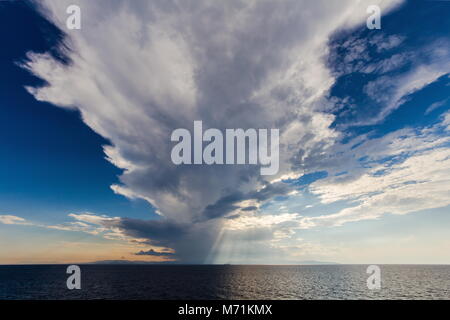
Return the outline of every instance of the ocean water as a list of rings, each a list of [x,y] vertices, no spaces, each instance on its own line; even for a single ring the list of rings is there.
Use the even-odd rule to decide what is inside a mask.
[[[81,265],[81,290],[68,290],[66,286],[67,276],[66,271],[67,265],[33,265],[31,266],[0,266],[0,299],[158,299],[316,299],[450,299],[450,266],[426,265],[381,265],[381,290],[368,290],[366,283],[368,277],[366,265],[265,266],[209,265]]]

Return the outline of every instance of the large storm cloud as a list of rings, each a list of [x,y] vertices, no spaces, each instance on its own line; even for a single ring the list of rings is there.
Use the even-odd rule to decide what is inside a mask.
[[[145,221],[122,218],[113,224],[126,235],[146,239],[152,243],[174,249],[178,258],[183,261],[204,261],[216,241],[225,217],[234,217],[254,211],[273,197],[286,195],[293,191],[282,180],[289,177],[299,176],[311,169],[315,169],[341,134],[330,127],[335,117],[328,112],[334,107],[327,95],[336,78],[327,66],[328,40],[336,30],[365,24],[367,5],[379,3],[384,13],[401,1],[316,0],[250,1],[237,0],[223,1],[192,0],[183,1],[122,1],[118,0],[90,1],[55,0],[38,3],[41,12],[66,33],[64,51],[71,63],[65,64],[46,54],[30,54],[26,67],[47,82],[48,86],[28,89],[37,99],[50,102],[59,107],[79,109],[84,123],[111,142],[104,150],[108,160],[123,171],[120,177],[121,184],[111,186],[115,193],[131,198],[141,198],[151,203],[162,217],[158,220]],[[169,137],[176,128],[191,128],[195,120],[202,120],[204,128],[275,128],[280,129],[280,170],[277,176],[260,176],[257,166],[174,165],[170,158],[172,144]],[[65,29],[66,9],[69,4],[79,4],[82,15],[82,30]]]

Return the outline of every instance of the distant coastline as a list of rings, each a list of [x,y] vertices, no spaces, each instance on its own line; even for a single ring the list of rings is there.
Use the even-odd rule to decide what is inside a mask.
[[[231,265],[229,266],[236,265],[273,265],[271,264],[235,264],[231,263],[219,264],[205,264],[185,263],[173,261],[156,262],[150,261],[142,261],[120,260],[103,260],[101,261],[96,261],[89,263],[83,263],[86,264],[101,264],[105,265],[109,264],[120,265],[126,265],[130,264],[135,265]],[[281,264],[284,265],[339,265],[339,263],[333,262],[318,261],[312,260],[303,261],[295,262],[287,264]],[[274,265],[280,265],[279,263]]]

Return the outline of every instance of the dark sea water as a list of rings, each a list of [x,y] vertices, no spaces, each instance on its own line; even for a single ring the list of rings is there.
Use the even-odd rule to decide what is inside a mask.
[[[262,266],[208,265],[81,265],[82,290],[68,290],[66,286],[67,275],[66,271],[67,265],[39,265],[37,266],[0,266],[0,299],[221,299],[450,299],[450,266],[404,265],[380,265],[381,271],[382,286],[380,290],[368,290],[366,283],[368,276],[365,265],[326,265],[304,266]]]

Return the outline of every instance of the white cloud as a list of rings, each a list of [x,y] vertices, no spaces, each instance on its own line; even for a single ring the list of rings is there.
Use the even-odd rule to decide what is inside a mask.
[[[13,225],[24,225],[29,224],[25,219],[17,216],[9,215],[0,215],[0,223],[4,224]]]
[[[119,217],[110,217],[103,215],[98,215],[90,213],[82,213],[78,214],[72,213],[67,216],[77,221],[56,225],[39,225],[42,227],[63,231],[80,232],[102,237],[111,240],[124,240],[130,242],[134,241],[139,243],[140,239],[136,239],[126,236],[116,225],[121,222]]]
[[[355,170],[343,176],[332,176],[326,179],[319,180],[311,185],[311,191],[319,197],[323,203],[331,203],[344,200],[354,203],[336,213],[314,217],[307,217],[300,220],[301,227],[308,228],[319,226],[337,226],[347,222],[378,218],[385,214],[403,214],[450,205],[450,159],[449,136],[441,136],[437,133],[445,124],[445,120],[433,127],[422,129],[418,134],[411,130],[400,130],[384,137],[367,141],[349,152],[349,157],[358,159],[361,152],[370,156],[364,162],[365,168],[361,171]]]
[[[230,230],[244,230],[254,228],[258,228],[275,227],[275,228],[281,224],[288,222],[292,222],[298,219],[299,215],[295,213],[282,213],[284,214],[270,215],[243,215],[233,219],[227,220],[223,228]]]
[[[382,76],[373,81],[369,82],[364,88],[364,92],[375,101],[379,103],[383,106],[380,112],[374,117],[368,120],[363,120],[352,125],[369,125],[379,123],[408,100],[412,94],[435,82],[440,78],[450,73],[450,43],[447,41],[437,41],[429,46],[433,49],[428,48],[424,51],[429,61],[423,62],[419,59],[414,59],[414,66],[407,72],[399,75],[389,76]],[[383,61],[388,64],[381,67],[390,69],[393,67],[392,62]],[[393,64],[401,65],[403,59],[399,56],[399,60]]]
[[[450,112],[448,112],[444,114],[442,118],[443,118],[442,122],[445,127],[446,125],[446,131],[450,131]]]
[[[443,99],[445,100],[438,101],[432,104],[426,109],[425,114],[426,115],[427,115],[433,111],[443,106],[447,103],[448,100],[447,99]]]

